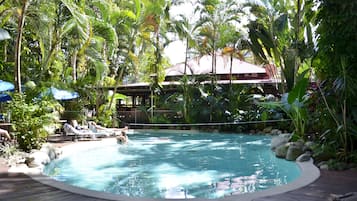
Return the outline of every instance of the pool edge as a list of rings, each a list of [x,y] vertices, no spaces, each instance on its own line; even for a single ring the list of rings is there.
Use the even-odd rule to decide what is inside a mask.
[[[301,171],[301,176],[292,182],[279,186],[274,187],[266,190],[258,191],[253,193],[249,193],[237,195],[228,196],[220,199],[227,201],[237,201],[235,200],[244,201],[251,201],[251,200],[263,197],[277,195],[296,190],[306,186],[312,183],[317,180],[320,176],[320,172],[319,168],[316,167],[313,162],[313,158],[308,161],[304,162],[296,162],[298,165]]]
[[[240,194],[227,196],[222,198],[214,199],[209,199],[211,200],[234,201],[238,200],[243,201],[250,201],[254,199],[269,196],[276,195],[299,189],[312,183],[317,180],[320,176],[320,172],[318,168],[313,164],[313,159],[310,159],[310,161],[304,162],[296,162],[301,170],[301,176],[292,182],[284,185],[274,187],[269,189],[251,193]],[[43,184],[54,187],[61,190],[85,196],[90,197],[101,199],[112,200],[121,200],[136,201],[140,200],[145,201],[173,200],[186,200],[188,199],[163,199],[145,198],[131,197],[103,192],[91,190],[74,186],[69,185],[59,181],[55,180],[48,176],[41,174],[35,174],[25,173],[29,176],[34,180]],[[188,200],[197,201],[208,200],[203,198],[193,198]]]

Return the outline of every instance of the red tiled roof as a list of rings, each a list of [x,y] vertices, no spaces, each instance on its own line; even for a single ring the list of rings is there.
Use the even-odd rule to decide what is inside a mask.
[[[206,55],[204,56],[195,58],[188,61],[186,69],[186,75],[212,74],[212,55]],[[266,69],[260,66],[254,65],[240,60],[236,58],[233,58],[232,67],[232,74],[266,74]],[[216,75],[230,74],[231,58],[228,56],[216,55]],[[166,72],[166,76],[179,76],[184,74],[185,63],[179,63],[165,70]]]

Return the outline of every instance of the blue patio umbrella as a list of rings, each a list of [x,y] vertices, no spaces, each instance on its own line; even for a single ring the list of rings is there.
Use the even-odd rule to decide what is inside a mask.
[[[0,92],[9,91],[15,90],[14,89],[14,85],[11,83],[6,81],[0,80]]]
[[[59,89],[54,87],[50,87],[45,93],[45,94],[49,94],[52,95],[54,99],[59,100],[69,100],[74,99],[79,97],[79,96],[78,92],[71,91],[67,90]]]
[[[9,32],[7,30],[0,28],[0,41],[3,40],[11,39]]]
[[[14,85],[11,83],[6,81],[0,80],[0,102],[3,102],[11,100],[11,97],[6,93],[4,92],[9,91],[13,91],[14,89]]]
[[[9,95],[5,93],[0,93],[0,102],[4,102],[12,100],[10,95]]]

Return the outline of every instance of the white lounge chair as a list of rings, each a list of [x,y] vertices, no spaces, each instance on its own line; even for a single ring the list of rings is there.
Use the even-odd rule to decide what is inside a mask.
[[[110,136],[116,136],[120,134],[122,130],[123,129],[115,128],[107,128],[99,125],[92,121],[90,122],[88,122],[88,126],[89,130],[90,130],[95,133],[101,133],[105,134],[109,137]]]
[[[78,130],[71,125],[67,123],[66,122],[63,126],[64,132],[66,136],[74,136],[74,140],[75,138],[84,137],[89,137],[93,139],[96,139],[96,134],[93,132],[89,130]]]

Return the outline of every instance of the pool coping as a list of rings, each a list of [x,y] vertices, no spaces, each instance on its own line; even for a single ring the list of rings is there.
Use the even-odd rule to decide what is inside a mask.
[[[234,201],[238,200],[243,201],[250,201],[258,198],[280,194],[299,189],[312,183],[320,177],[320,172],[318,168],[313,164],[313,158],[308,161],[304,162],[296,162],[301,170],[301,176],[292,182],[284,185],[278,186],[265,190],[259,191],[252,193],[239,194],[235,195],[230,195],[222,198],[214,199],[209,200],[226,201]],[[150,198],[132,197],[97,191],[87,189],[66,184],[62,182],[55,180],[48,176],[41,174],[37,174],[25,173],[29,176],[34,180],[43,184],[54,187],[61,190],[85,196],[90,197],[101,199],[110,200],[145,201],[154,201],[177,200],[188,200],[186,199],[178,199]],[[62,157],[66,155],[65,151],[67,150],[68,154],[73,151],[71,148],[75,148],[79,150],[89,146],[83,146],[81,147],[75,144],[71,144],[63,147],[64,153]],[[189,198],[190,201],[200,201],[207,200],[206,198]],[[104,141],[97,141],[95,142],[88,142],[94,144],[99,144]]]

